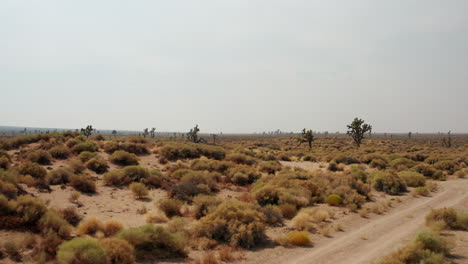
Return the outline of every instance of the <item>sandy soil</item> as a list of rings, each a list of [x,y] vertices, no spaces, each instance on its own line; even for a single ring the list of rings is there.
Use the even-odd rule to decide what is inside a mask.
[[[299,264],[314,263],[352,264],[371,263],[407,243],[417,231],[423,228],[426,214],[433,208],[450,207],[454,206],[468,210],[468,180],[458,179],[440,183],[441,189],[430,197],[411,199],[397,206],[382,216],[373,216],[369,219],[364,219],[354,214],[347,219],[343,219],[343,225],[345,232],[338,232],[333,234],[333,238],[316,240],[314,246],[309,248],[284,248],[280,247],[264,249],[255,253],[249,253],[247,259],[240,263],[295,263]],[[458,232],[457,246],[453,251],[459,257],[453,261],[456,263],[467,263],[468,258],[467,243],[467,232]]]

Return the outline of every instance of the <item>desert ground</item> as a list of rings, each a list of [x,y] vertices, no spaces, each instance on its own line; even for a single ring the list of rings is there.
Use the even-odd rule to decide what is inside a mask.
[[[364,139],[360,148],[346,135],[317,135],[310,147],[300,140],[301,135],[222,135],[212,142],[206,134],[206,142],[189,142],[184,136],[111,136],[93,135],[89,137],[72,132],[3,137],[0,142],[0,263],[305,263],[420,263],[392,253],[407,248],[419,261],[430,259],[431,263],[468,263],[468,148],[468,136],[451,136],[449,147],[445,135],[392,136],[376,135]],[[444,243],[444,251],[428,247],[418,239],[418,233],[425,230]]]

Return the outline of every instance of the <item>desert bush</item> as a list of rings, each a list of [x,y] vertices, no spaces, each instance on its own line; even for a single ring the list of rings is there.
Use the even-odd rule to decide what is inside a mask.
[[[390,167],[399,171],[403,170],[407,170],[416,165],[416,162],[413,161],[405,158],[398,158],[396,159],[395,159],[390,162]]]
[[[433,209],[426,217],[426,225],[429,226],[435,225],[437,223],[443,223],[443,227],[448,229],[457,230],[463,230],[468,231],[468,214],[462,212],[458,212],[452,208],[442,208],[440,209]]]
[[[281,165],[278,161],[274,160],[276,161],[263,161],[259,163],[259,170],[266,173],[273,174],[277,171],[281,170],[282,166]]]
[[[81,175],[75,175],[71,177],[70,178],[70,185],[77,190],[84,193],[95,193],[96,191],[96,186],[94,181],[85,176]]]
[[[7,158],[9,157],[4,156],[0,156],[0,169],[8,169],[11,163],[11,160]]]
[[[37,179],[44,179],[47,174],[47,172],[43,167],[36,163],[32,162],[24,162],[18,166],[18,171],[23,175],[29,175]]]
[[[457,168],[457,166],[455,162],[450,160],[442,160],[437,162],[433,165],[434,167],[435,168],[439,170],[446,171],[450,174],[453,174]]]
[[[268,205],[266,206],[261,208],[261,212],[265,215],[267,225],[276,226],[284,224],[283,223],[283,213],[279,206]]]
[[[105,228],[105,227],[102,221],[95,217],[90,217],[81,221],[77,227],[76,232],[79,235],[93,235],[100,231],[102,232]]]
[[[369,164],[370,167],[379,169],[383,169],[387,168],[388,164],[388,162],[387,160],[378,158],[379,159],[373,159]]]
[[[311,241],[308,232],[304,231],[291,231],[286,235],[287,241],[289,245],[298,246],[305,246],[310,245]]]
[[[417,196],[429,196],[430,192],[427,187],[423,186],[422,187],[418,187],[413,190],[411,194],[416,197]]]
[[[395,174],[387,172],[376,171],[370,174],[370,176],[373,187],[378,191],[383,191],[389,194],[394,195],[398,194],[402,192],[406,191],[406,184],[402,178]]]
[[[464,178],[468,176],[468,169],[464,168],[466,169],[462,169],[455,172],[454,175],[458,178]],[[1,168],[1,164],[0,166]]]
[[[161,181],[163,181],[162,176],[158,174],[158,170],[152,171],[140,166],[128,166],[124,168],[119,170],[114,170],[104,174],[103,178],[105,185],[116,185],[114,186],[124,185],[128,184],[132,182],[138,182],[147,180],[151,183],[156,184]],[[152,177],[157,177],[154,179],[149,179]]]
[[[70,169],[64,168],[58,168],[51,171],[47,174],[46,181],[51,185],[67,184],[72,176],[74,175],[72,171]]]
[[[61,145],[59,145],[52,147],[49,151],[50,155],[54,158],[63,160],[68,158],[69,157],[71,153],[69,149],[65,146]]]
[[[136,228],[131,228],[123,231],[118,234],[118,238],[124,239],[134,246],[137,259],[143,260],[162,259],[181,257],[186,257],[185,244],[187,243],[179,236],[169,232],[161,226],[146,225]]]
[[[148,223],[164,223],[168,221],[169,220],[165,214],[163,212],[159,211],[149,211],[145,216],[145,222]]]
[[[105,160],[99,156],[96,156],[88,161],[86,165],[87,168],[99,174],[105,173],[108,169],[109,167],[106,160]]]
[[[86,169],[85,165],[81,162],[82,161],[78,159],[74,159],[70,161],[69,165],[71,169],[72,169],[74,173],[81,173]]]
[[[427,177],[433,177],[433,175],[438,171],[433,166],[423,163],[422,163],[413,167],[411,170],[415,171]]]
[[[131,153],[121,150],[117,150],[111,155],[110,159],[113,163],[124,166],[134,165],[138,165],[138,160],[135,154]]]
[[[104,223],[102,227],[103,227],[101,231],[108,237],[116,235],[118,233],[124,229],[124,227],[122,223],[116,220],[112,219],[110,219]]]
[[[45,204],[40,200],[36,198],[29,196],[24,195],[18,197],[14,205],[14,209],[19,217],[21,217],[22,221],[26,225],[24,226],[34,227],[41,217],[47,212],[47,208]]]
[[[329,164],[327,170],[328,168],[328,170],[333,172],[338,171],[338,165],[335,161],[331,161]]]
[[[106,153],[111,154],[118,150],[119,150],[119,146],[118,142],[114,141],[106,141],[104,144],[103,148]]]
[[[95,152],[84,151],[82,152],[78,155],[78,157],[82,162],[86,162],[95,157],[99,154]]]
[[[250,184],[254,182],[261,177],[261,174],[251,167],[244,165],[237,165],[239,166],[234,166],[228,169],[226,173],[228,177],[229,180],[233,183],[239,185],[245,185]]]
[[[204,171],[189,171],[180,179],[180,183],[172,187],[170,191],[170,196],[181,200],[190,201],[195,196],[199,194],[209,194],[216,190],[216,181],[211,173]]]
[[[228,243],[233,246],[239,246],[247,248],[260,244],[264,240],[265,236],[264,232],[265,228],[265,217],[254,205],[236,200],[227,200],[222,203],[212,212],[200,220],[200,224],[197,231],[200,235],[205,236],[209,238]]]
[[[224,159],[226,154],[224,149],[220,147],[201,144],[187,143],[171,143],[166,145],[160,150],[161,157],[165,158],[165,159],[173,161],[181,159],[191,159],[198,158],[203,155],[203,156],[217,160],[221,160]]]
[[[180,210],[183,204],[183,202],[177,199],[173,199],[169,198],[170,199],[163,199],[159,200],[158,205],[157,203],[158,208],[162,211],[169,217],[177,216],[181,216],[181,210]]]
[[[0,194],[2,194],[9,198],[16,198],[16,197],[18,193],[18,189],[17,189],[15,184],[3,181],[4,180],[0,180]]]
[[[95,142],[91,141],[86,141],[88,142],[82,142],[75,144],[72,148],[72,152],[78,154],[79,154],[84,151],[95,152],[98,150],[98,146]]]
[[[60,245],[57,254],[57,259],[60,263],[67,264],[88,264],[107,263],[107,258],[106,253],[103,247],[96,241],[90,239],[80,238],[76,238]]]
[[[48,165],[51,164],[52,158],[52,157],[49,153],[49,152],[42,150],[37,150],[30,152],[27,156],[27,158],[29,161],[44,165]]]
[[[77,226],[80,221],[81,221],[81,217],[76,210],[76,208],[72,206],[69,207],[61,209],[58,211],[62,217],[64,219],[70,224],[73,226]]]
[[[331,194],[325,198],[325,202],[331,206],[338,206],[342,204],[343,202],[343,200],[340,195],[335,194]]]
[[[429,231],[420,231],[416,236],[414,240],[417,243],[421,245],[423,249],[426,249],[436,253],[441,253],[445,255],[447,255],[450,251],[450,246],[449,246],[447,241],[446,241],[441,237]]]
[[[129,187],[132,192],[133,196],[138,199],[144,198],[148,196],[148,190],[144,184],[142,183],[132,182]]]
[[[43,234],[48,234],[49,232],[53,232],[60,236],[62,238],[68,238],[70,235],[72,231],[72,226],[57,212],[53,210],[49,210],[39,219],[38,226],[39,228]]]
[[[334,159],[336,163],[341,163],[349,165],[350,164],[354,164],[359,163],[359,160],[351,156],[349,156],[345,154],[338,154]]]
[[[297,208],[295,205],[289,204],[280,204],[282,205],[278,205],[278,206],[282,213],[283,217],[287,219],[291,219],[296,216],[297,212]]]
[[[109,264],[134,264],[135,262],[134,251],[134,247],[130,243],[123,239],[117,238],[106,238],[99,242],[104,249],[106,253]]]
[[[238,153],[233,153],[226,156],[225,160],[233,162],[238,164],[251,165],[256,164],[256,159],[250,156],[244,154]]]
[[[214,196],[205,195],[201,194],[194,197],[193,201],[195,216],[198,220],[199,219],[204,216],[205,216],[215,210],[220,203],[221,205],[221,200]]]
[[[316,224],[324,222],[326,219],[330,217],[330,215],[329,211],[323,209],[313,208],[304,208],[299,211],[299,212],[292,220],[292,225],[296,228],[300,230],[314,230]]]
[[[407,186],[412,187],[419,187],[424,186],[426,181],[425,177],[421,174],[417,172],[407,171],[402,171],[397,174],[397,175],[404,180]]]
[[[138,155],[142,155],[149,154],[149,150],[147,148],[145,144],[137,143],[133,143],[129,142],[131,143],[124,143],[119,145],[119,149],[124,150],[124,151]]]

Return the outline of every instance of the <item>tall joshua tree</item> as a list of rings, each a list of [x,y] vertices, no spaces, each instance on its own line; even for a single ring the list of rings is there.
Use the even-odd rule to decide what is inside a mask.
[[[296,140],[298,140],[300,144],[307,142],[309,146],[309,149],[313,148],[312,147],[312,142],[314,141],[314,137],[313,132],[312,130],[306,130],[306,128],[305,127],[302,131],[301,137]]]
[[[150,131],[151,138],[154,138],[155,136],[155,132],[156,128],[153,127]]]
[[[365,133],[370,131],[372,130],[372,126],[363,122],[365,121],[356,117],[351,124],[347,125],[348,131],[347,130],[347,135],[351,136],[355,143],[358,148],[359,148],[364,138]]]
[[[148,129],[149,128],[145,128],[143,131],[143,136],[145,139],[148,134],[149,134]]]
[[[85,128],[81,128],[81,134],[85,136],[86,136],[87,139],[90,135],[91,136],[95,129],[93,129],[92,125],[89,125]]]

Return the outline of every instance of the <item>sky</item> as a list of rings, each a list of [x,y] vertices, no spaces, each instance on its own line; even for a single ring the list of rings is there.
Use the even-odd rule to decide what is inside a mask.
[[[117,129],[140,130],[147,127],[156,127],[158,131],[187,131],[196,124],[205,132],[244,133],[279,130],[298,132],[304,127],[316,131],[346,131],[346,126],[357,116],[371,124],[375,132],[468,132],[468,0],[326,0],[202,0],[198,1],[176,0],[167,1],[153,0],[1,0],[0,5],[0,125],[39,127],[77,128],[91,124],[98,129]]]

